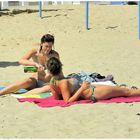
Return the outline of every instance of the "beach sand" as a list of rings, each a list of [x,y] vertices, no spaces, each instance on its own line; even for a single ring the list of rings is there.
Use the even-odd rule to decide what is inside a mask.
[[[43,7],[48,11],[43,11],[43,19],[39,18],[38,12],[30,13],[22,13],[12,16],[1,15],[0,20],[0,86],[6,86],[12,83],[24,79],[30,75],[23,72],[23,66],[18,66],[18,61],[26,52],[32,48],[38,48],[41,36],[47,33],[51,33],[55,35],[55,48],[60,54],[60,58],[64,65],[63,69],[65,74],[82,71],[97,72],[103,75],[112,74],[118,84],[124,83],[130,86],[134,85],[140,88],[140,41],[138,38],[138,11],[137,6],[113,6],[97,5],[89,4],[89,30],[85,31],[85,5],[55,5]],[[5,97],[0,97],[0,138],[140,138],[140,103],[112,103],[110,104],[102,103],[75,105],[65,108],[59,107],[41,108],[34,104],[26,102],[22,103],[18,102],[15,98],[8,95]]]

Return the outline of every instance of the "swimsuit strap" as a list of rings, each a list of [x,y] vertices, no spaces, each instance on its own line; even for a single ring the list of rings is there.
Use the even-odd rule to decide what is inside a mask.
[[[97,100],[94,95],[94,88],[96,87],[92,86],[91,85],[91,89],[92,93],[90,99],[95,102],[97,101]]]
[[[54,77],[52,77],[50,81],[50,84],[56,85],[56,81]]]

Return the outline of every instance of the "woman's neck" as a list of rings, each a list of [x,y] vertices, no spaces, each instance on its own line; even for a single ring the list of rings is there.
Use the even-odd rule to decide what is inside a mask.
[[[65,78],[62,72],[58,75],[52,77],[56,78],[54,79],[57,80],[61,80]]]
[[[51,51],[47,54],[43,52],[45,51],[41,50],[40,53],[44,56],[50,55],[52,52],[52,50],[49,50]]]

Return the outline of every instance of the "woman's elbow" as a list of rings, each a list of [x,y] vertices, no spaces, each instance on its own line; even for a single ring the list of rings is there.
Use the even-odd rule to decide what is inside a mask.
[[[18,62],[21,66],[22,64],[22,60],[19,60]]]
[[[18,61],[21,66],[23,63],[21,58],[19,61]]]
[[[64,102],[67,103],[68,103],[68,99],[64,99]]]
[[[73,102],[73,101],[69,99],[65,99],[64,101],[65,103],[69,103]]]
[[[25,60],[23,59],[21,59],[18,61],[20,65],[25,65],[25,61],[24,63]]]

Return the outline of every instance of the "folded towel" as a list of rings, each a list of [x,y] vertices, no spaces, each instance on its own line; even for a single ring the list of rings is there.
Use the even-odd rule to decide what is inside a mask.
[[[10,95],[16,98],[46,98],[52,96],[52,93],[50,92],[44,92],[46,93],[33,94],[19,94],[21,95],[14,93],[16,94],[12,94]]]

